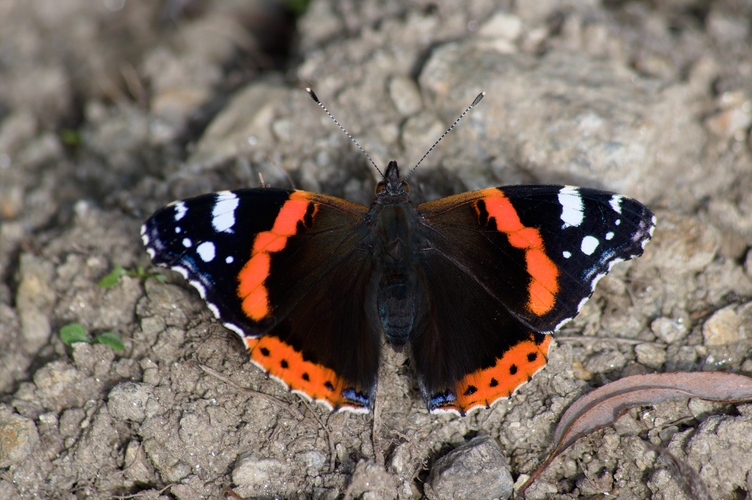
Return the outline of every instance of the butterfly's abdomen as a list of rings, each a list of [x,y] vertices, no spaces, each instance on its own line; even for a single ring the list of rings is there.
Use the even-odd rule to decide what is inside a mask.
[[[379,264],[379,278],[376,297],[378,314],[381,327],[388,341],[395,347],[401,347],[407,342],[409,334],[413,330],[416,314],[416,299],[420,291],[413,267],[414,249],[417,248],[414,239],[418,237],[416,229],[417,214],[409,203],[377,204],[372,207],[372,218],[374,222],[376,239],[375,256]]]

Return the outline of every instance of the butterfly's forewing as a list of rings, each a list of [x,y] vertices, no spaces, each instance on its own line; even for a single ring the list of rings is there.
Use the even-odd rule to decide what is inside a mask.
[[[154,263],[177,270],[194,286],[224,325],[243,338],[254,362],[292,389],[335,408],[366,410],[370,407],[378,369],[380,339],[363,307],[371,298],[374,264],[361,245],[366,234],[366,207],[335,198],[301,191],[270,189],[250,189],[209,194],[174,203],[155,213],[142,227],[142,237]],[[342,293],[347,293],[348,302],[341,301]]]
[[[463,412],[506,396],[544,365],[549,339],[543,334],[552,332],[576,315],[600,279],[614,263],[640,255],[654,228],[654,217],[647,208],[630,198],[605,192],[568,186],[545,185],[541,186],[512,186],[488,189],[452,196],[417,206],[424,223],[423,231],[428,244],[421,260],[428,297],[427,312],[428,326],[415,335],[414,360],[431,408]],[[433,353],[438,359],[446,359],[444,366],[422,362],[426,346],[436,346],[434,351],[444,351],[448,345],[455,354]],[[435,275],[437,271],[448,278],[448,286],[463,293],[440,292]],[[448,310],[465,317],[466,323],[458,323]],[[458,328],[466,341],[453,343]],[[455,375],[447,376],[439,370],[450,370]],[[453,385],[452,377],[460,381]]]

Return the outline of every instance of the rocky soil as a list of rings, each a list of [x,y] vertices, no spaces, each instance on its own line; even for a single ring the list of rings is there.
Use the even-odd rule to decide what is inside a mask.
[[[556,421],[571,402],[592,388],[630,374],[673,370],[752,372],[752,2],[741,0],[594,1],[314,0],[297,21],[275,3],[262,1],[6,0],[0,4],[0,498],[224,498],[226,487],[248,498],[507,498],[545,456]],[[659,227],[643,258],[616,266],[577,318],[558,334],[547,366],[509,400],[465,417],[428,415],[403,355],[389,351],[382,364],[377,415],[332,414],[289,393],[251,364],[237,336],[218,325],[197,294],[177,273],[156,280],[139,237],[139,226],[151,212],[172,200],[215,190],[267,184],[302,188],[370,204],[378,174],[302,90],[309,84],[380,166],[393,159],[413,165],[480,90],[488,96],[422,164],[411,181],[415,201],[501,184],[560,182],[614,190],[640,199],[656,213]],[[722,499],[746,498],[752,493],[752,405],[679,400],[629,411],[616,424],[574,444],[528,491],[528,498],[689,498],[691,488]],[[60,328],[79,322],[92,337],[110,330],[124,341],[123,351],[101,343],[62,343]],[[130,272],[108,289],[97,283],[118,265]]]

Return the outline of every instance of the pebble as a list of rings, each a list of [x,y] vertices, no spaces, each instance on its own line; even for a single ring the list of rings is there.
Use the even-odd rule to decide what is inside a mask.
[[[494,498],[506,499],[512,495],[514,482],[505,459],[498,445],[494,439],[486,435],[480,435],[463,444],[437,460],[432,469],[425,487],[425,496],[431,500],[439,500],[461,498],[489,499]]]
[[[110,392],[108,396],[108,409],[112,417],[117,419],[141,422],[146,418],[146,408],[147,402],[152,396],[151,388],[147,384],[131,382],[123,382],[114,387]]]
[[[733,306],[729,306],[715,312],[704,324],[702,330],[705,346],[719,346],[737,342],[741,340],[740,335],[741,318],[735,311]]]
[[[10,408],[5,405],[0,405],[0,469],[7,468],[19,463],[30,454],[35,446],[39,441],[39,434],[34,422],[30,419],[14,413]]]

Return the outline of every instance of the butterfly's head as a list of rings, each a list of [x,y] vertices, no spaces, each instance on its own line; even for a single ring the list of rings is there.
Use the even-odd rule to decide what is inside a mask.
[[[377,184],[375,191],[378,196],[396,196],[409,194],[409,186],[405,180],[400,177],[398,165],[396,161],[390,161],[384,175],[384,179]]]

